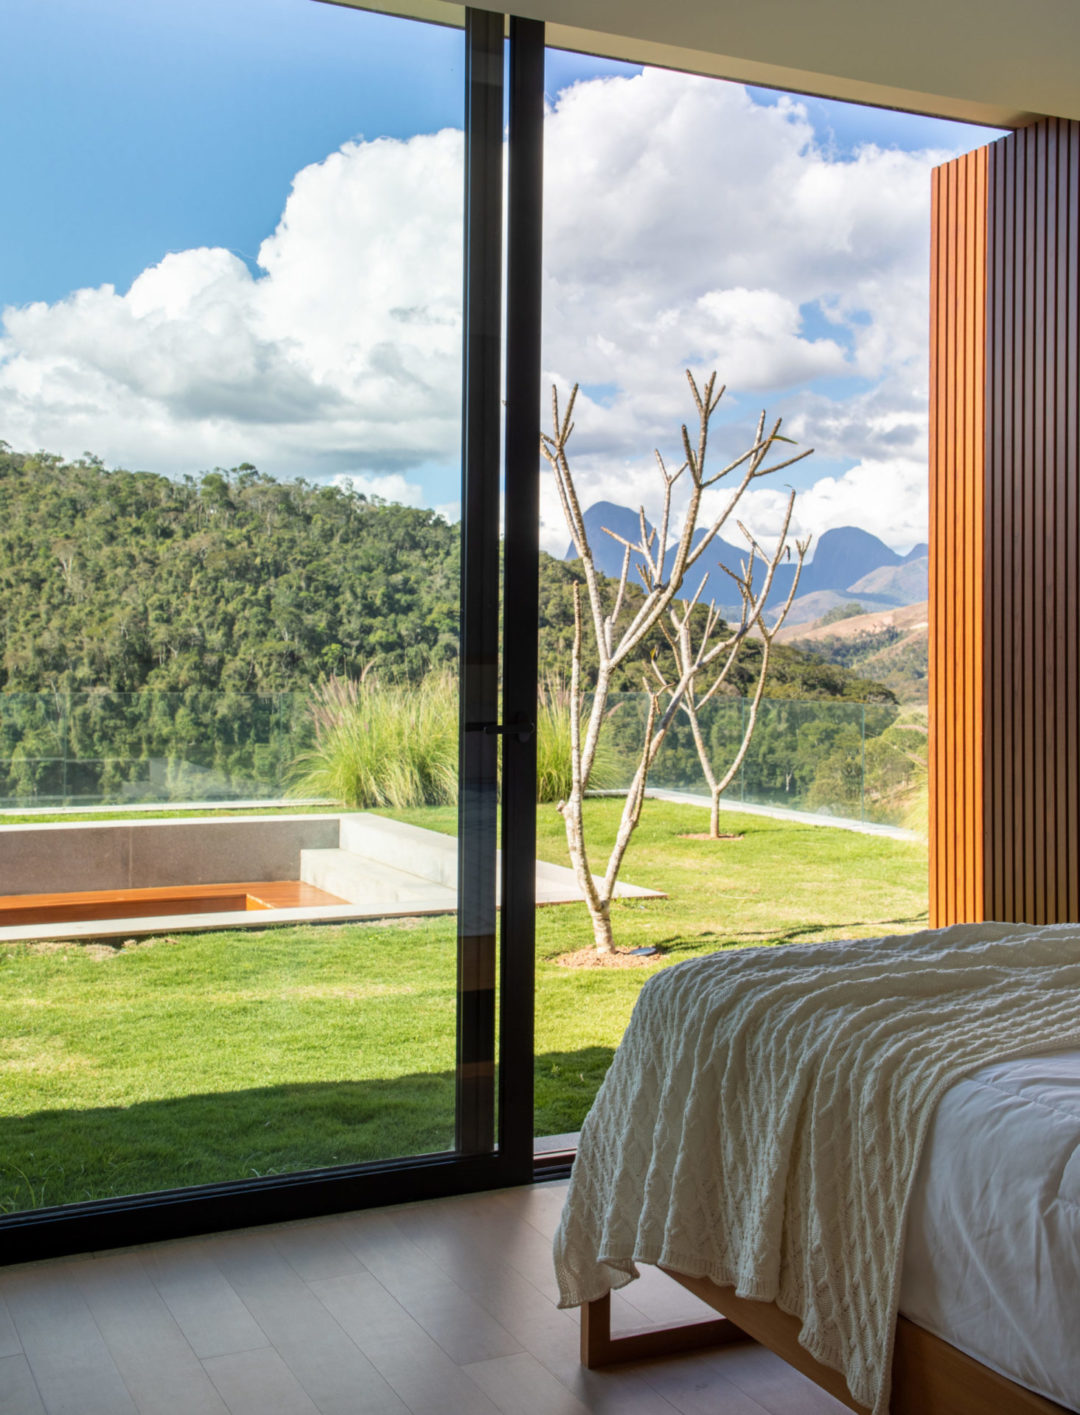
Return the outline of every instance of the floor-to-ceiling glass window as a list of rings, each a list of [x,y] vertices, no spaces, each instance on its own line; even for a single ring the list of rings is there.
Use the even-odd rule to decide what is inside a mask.
[[[719,948],[896,933],[926,925],[928,246],[931,168],[987,138],[984,129],[548,50],[542,344],[548,445],[541,481],[538,854],[566,866],[575,854],[596,880],[591,902],[537,911],[536,1134],[573,1137],[607,1068],[643,982],[659,968]],[[649,794],[638,815],[633,799],[648,739],[660,744],[648,764]],[[717,375],[702,466],[702,415],[697,394]],[[661,614],[649,614],[678,574],[684,533],[686,573]],[[578,731],[586,781],[574,782],[572,736]],[[775,430],[780,437],[759,465],[752,449]]]
[[[251,1184],[248,1212],[272,1212],[275,1178],[420,1157],[483,1155],[494,1150],[495,818],[498,784],[498,582],[503,63],[502,17],[470,33],[293,0],[158,7],[61,3],[18,17],[4,104],[6,188],[26,219],[6,226],[0,258],[0,578],[4,584],[0,717],[0,1211],[11,1216],[205,1185]],[[224,1190],[219,1221],[237,1221]]]

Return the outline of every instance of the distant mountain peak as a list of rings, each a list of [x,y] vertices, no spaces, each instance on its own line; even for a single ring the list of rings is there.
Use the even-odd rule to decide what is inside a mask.
[[[902,557],[877,536],[857,525],[828,529],[817,539],[812,560],[804,567],[799,585],[799,599],[809,595],[839,595],[852,600],[851,589],[873,576],[871,584],[863,583],[863,597],[869,604],[907,603],[924,597],[926,545],[918,545]],[[602,531],[606,528],[636,545],[640,535],[640,512],[609,501],[599,501],[584,511],[585,528],[598,570],[614,578],[620,574],[625,547]],[[729,599],[736,593],[718,567],[722,564],[737,573],[747,554],[747,546],[731,544],[717,536],[687,577],[680,594],[687,599],[699,588],[703,572],[711,576],[704,598]],[[778,566],[770,602],[777,607],[788,593],[795,568],[794,557]],[[698,527],[693,542],[698,545],[708,528]],[[911,568],[908,574],[889,574],[902,566]],[[564,558],[577,558],[571,543]],[[631,556],[631,574],[641,556]],[[646,521],[647,535],[653,531],[652,522]]]
[[[816,588],[846,588],[875,570],[900,564],[903,559],[877,536],[859,527],[845,526],[825,531],[818,540],[810,568]]]
[[[583,514],[587,537],[593,552],[594,559],[603,573],[619,575],[624,548],[604,531],[611,531],[636,545],[640,535],[640,512],[608,501],[600,501],[592,504]],[[617,552],[618,564],[614,571],[605,568],[612,551]],[[577,558],[577,552],[571,540],[563,558],[569,560]],[[650,535],[653,529],[652,523],[646,520],[646,532]]]

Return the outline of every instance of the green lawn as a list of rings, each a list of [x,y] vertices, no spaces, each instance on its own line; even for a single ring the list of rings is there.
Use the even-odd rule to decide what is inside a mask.
[[[0,1211],[436,1150],[453,1143],[454,920],[442,919],[180,935],[125,945],[0,945]],[[641,984],[656,968],[724,947],[906,932],[926,925],[926,848],[875,837],[732,813],[721,826],[742,838],[719,842],[681,839],[706,824],[704,810],[651,801],[627,857],[623,878],[667,891],[668,899],[620,903],[614,911],[618,943],[662,945],[662,961],[634,970],[566,970],[553,960],[589,943],[591,932],[583,905],[539,910],[537,928],[537,1134],[576,1130],[608,1065]],[[546,806],[539,813],[540,855],[566,863],[561,817]],[[587,824],[598,847],[613,836],[620,802],[588,802]],[[453,829],[454,812],[449,808],[393,814],[434,828]]]
[[[284,806],[268,802],[266,806],[231,807],[226,804],[208,806],[166,805],[143,811],[136,811],[120,806],[107,810],[36,811],[0,810],[0,825],[24,825],[101,823],[119,820],[162,819],[214,816],[241,816],[315,814],[339,814],[342,809],[338,804],[301,804]]]

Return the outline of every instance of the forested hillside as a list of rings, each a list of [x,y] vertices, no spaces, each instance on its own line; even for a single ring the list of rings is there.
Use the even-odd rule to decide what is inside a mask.
[[[6,693],[80,690],[257,693],[302,689],[332,672],[355,676],[372,661],[385,676],[418,677],[432,667],[456,661],[460,532],[431,511],[379,503],[340,486],[275,481],[249,466],[177,481],[151,473],[108,469],[92,456],[71,464],[48,454],[22,455],[0,446],[0,689]],[[872,681],[794,649],[777,649],[769,696],[893,700],[890,692]],[[573,621],[572,587],[579,568],[544,555],[541,570],[541,667],[548,677],[567,674]],[[758,649],[752,643],[735,687],[751,683]],[[619,688],[641,688],[641,666],[629,664]]]
[[[297,687],[332,671],[347,674],[372,657],[414,674],[456,656],[458,533],[431,511],[377,505],[339,487],[277,482],[249,467],[178,482],[147,472],[110,471],[94,459],[66,464],[57,457],[0,452],[0,622],[3,639],[0,685],[5,691],[79,688],[268,691]]]

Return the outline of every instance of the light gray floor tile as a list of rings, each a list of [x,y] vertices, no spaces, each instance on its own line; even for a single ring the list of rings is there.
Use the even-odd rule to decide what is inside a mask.
[[[323,1415],[408,1415],[405,1405],[315,1294],[274,1247],[271,1256],[264,1254],[258,1262],[246,1262],[242,1279],[233,1278],[236,1292],[291,1371]],[[223,1271],[236,1273],[238,1265],[222,1260]]]
[[[0,1294],[0,1358],[21,1353],[21,1345],[5,1300]]]
[[[724,1377],[710,1361],[708,1354],[696,1354],[648,1363],[640,1368],[645,1380],[683,1415],[769,1415],[764,1407]]]
[[[147,1250],[142,1260],[155,1286],[197,1355],[204,1358],[256,1349],[268,1345],[266,1337],[201,1244],[197,1245],[173,1245]]]
[[[494,1415],[497,1409],[461,1369],[370,1273],[357,1276],[331,1279],[311,1284],[315,1293],[415,1415]]]
[[[481,1361],[521,1351],[520,1344],[495,1317],[452,1280],[447,1271],[409,1240],[389,1217],[372,1214],[372,1222],[342,1225],[351,1247],[361,1258],[366,1268],[458,1365]]]
[[[79,1264],[29,1267],[5,1277],[4,1294],[24,1352],[48,1415],[136,1415],[136,1407],[72,1274]]]
[[[773,1415],[844,1415],[849,1408],[757,1343],[738,1343],[708,1354],[709,1363],[726,1378],[765,1407]]]
[[[209,1358],[204,1363],[207,1372],[223,1398],[231,1415],[319,1415],[319,1411],[277,1353],[268,1348]]]
[[[20,1353],[0,1358],[0,1415],[47,1415],[26,1357]]]
[[[110,1256],[75,1269],[74,1278],[141,1415],[227,1415],[227,1409],[172,1314],[151,1281],[137,1254]]]
[[[292,1225],[275,1233],[274,1238],[275,1245],[286,1259],[305,1280],[315,1280],[340,1276],[359,1270],[362,1266],[358,1258],[343,1242],[335,1230],[337,1226],[333,1221],[321,1220],[317,1222]]]
[[[574,1396],[530,1354],[522,1353],[466,1366],[468,1373],[505,1415],[589,1415],[588,1407]]]

